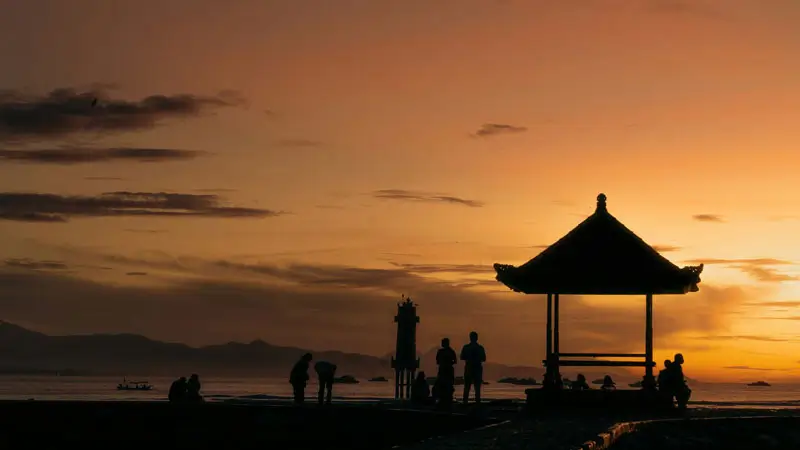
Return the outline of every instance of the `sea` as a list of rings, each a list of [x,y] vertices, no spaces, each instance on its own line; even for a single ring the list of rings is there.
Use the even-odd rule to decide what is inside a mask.
[[[0,375],[0,400],[79,400],[102,401],[165,401],[173,378],[154,378],[128,381],[147,381],[155,387],[149,391],[118,391],[115,386],[123,380],[113,377],[33,375]],[[789,409],[800,408],[800,384],[774,384],[769,387],[758,387],[741,384],[711,383],[692,383],[692,405],[713,408],[744,408]],[[207,401],[241,401],[253,402],[262,401],[279,402],[291,400],[291,387],[285,379],[232,378],[213,378],[201,378],[202,394]],[[336,384],[333,389],[334,401],[349,402],[379,402],[392,399],[394,395],[394,382],[370,382],[363,380],[356,384]],[[483,387],[482,397],[487,400],[500,399],[523,399],[526,386],[492,383]],[[312,379],[307,389],[307,397],[316,395],[317,386]],[[457,393],[461,386],[456,386]]]

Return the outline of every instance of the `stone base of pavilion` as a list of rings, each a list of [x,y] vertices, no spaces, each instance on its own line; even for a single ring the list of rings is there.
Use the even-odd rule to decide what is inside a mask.
[[[525,389],[526,397],[526,408],[532,412],[540,411],[569,410],[598,410],[667,412],[675,409],[671,400],[663,397],[656,391],[638,389],[602,390],[598,389],[582,390],[534,388]]]

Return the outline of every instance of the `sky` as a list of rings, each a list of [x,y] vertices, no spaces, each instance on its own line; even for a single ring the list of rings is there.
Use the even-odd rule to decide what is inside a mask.
[[[800,226],[799,129],[800,101],[800,3],[793,0],[405,0],[244,0],[224,3],[218,0],[0,0],[0,264],[0,319],[52,334],[127,332],[194,345],[262,339],[274,344],[385,355],[394,348],[396,303],[406,294],[419,303],[418,347],[426,351],[447,335],[457,347],[476,329],[491,361],[540,367],[544,354],[545,299],[513,292],[494,280],[493,262],[522,265],[594,212],[596,195],[606,193],[609,212],[677,265],[705,264],[699,293],[655,298],[655,360],[683,352],[687,376],[712,381],[793,379],[800,374],[800,248],[795,240]],[[644,298],[562,297],[561,351],[643,351]]]

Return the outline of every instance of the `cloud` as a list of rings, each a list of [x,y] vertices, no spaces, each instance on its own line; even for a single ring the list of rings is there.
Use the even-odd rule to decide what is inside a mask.
[[[753,278],[762,282],[777,283],[781,282],[798,280],[797,276],[790,275],[779,272],[775,269],[755,266],[742,266],[738,268]]]
[[[506,124],[487,123],[482,125],[478,130],[474,132],[473,136],[485,138],[505,134],[514,134],[528,131],[528,127],[517,126]]]
[[[294,148],[310,148],[319,147],[325,144],[320,141],[313,140],[307,139],[285,139],[276,142],[276,145],[283,147]]]
[[[452,273],[487,274],[494,274],[495,272],[492,265],[462,264],[413,264],[390,262],[393,266],[401,268],[409,272],[419,274]],[[494,285],[498,284],[495,280],[491,279]]]
[[[215,96],[203,96],[188,94],[178,94],[174,95],[154,94],[138,100],[126,100],[111,97],[106,90],[98,88],[85,92],[79,92],[73,88],[57,88],[45,94],[29,94],[14,90],[0,91],[0,141],[21,143],[62,138],[72,135],[92,132],[105,134],[138,131],[150,129],[169,119],[196,117],[210,110],[225,107],[243,106],[245,102],[240,96],[228,90]]]
[[[128,272],[127,271],[126,276],[145,276],[149,274],[146,272],[134,271],[132,272]]]
[[[789,339],[772,337],[770,336],[746,335],[717,335],[715,336],[704,336],[700,339],[704,340],[721,341],[727,341],[746,340],[750,341],[771,342],[787,342],[792,341]]]
[[[5,267],[34,270],[64,270],[69,268],[63,261],[39,260],[35,260],[27,258],[9,258],[4,261]]]
[[[723,265],[727,267],[737,269],[748,275],[759,282],[777,283],[787,281],[793,281],[798,279],[798,277],[782,273],[775,269],[768,266],[781,265],[794,265],[792,261],[770,258],[720,259],[711,258],[707,259],[696,259],[686,261],[691,264]]]
[[[773,371],[784,370],[782,369],[760,368],[747,366],[745,365],[738,365],[736,366],[726,366],[722,368],[724,369],[735,370],[742,370],[763,371]]]
[[[164,193],[126,192],[107,192],[96,196],[67,196],[55,194],[29,193],[0,193],[0,220],[59,223],[68,221],[73,218],[86,217],[118,217],[129,216],[148,217],[153,216],[176,217],[258,218],[273,217],[284,213],[272,210],[229,206],[222,206],[220,198],[215,195],[200,195],[176,193]]]
[[[713,214],[698,214],[691,217],[697,221],[703,222],[724,223],[725,221],[723,217],[719,215]]]
[[[800,301],[772,301],[768,302],[749,302],[744,304],[744,306],[748,306],[771,307],[800,307]]]
[[[757,265],[761,266],[766,265],[788,265],[795,264],[791,261],[772,258],[750,258],[734,259],[700,258],[698,259],[691,259],[686,261],[687,263],[694,264],[699,264],[712,265],[716,264],[721,265],[737,265],[741,264],[748,265]]]
[[[144,162],[161,162],[194,159],[205,152],[187,150],[154,148],[97,148],[75,147],[76,148],[9,150],[0,149],[0,162],[14,162],[67,165],[74,164],[119,161]]]
[[[441,203],[461,205],[471,207],[480,207],[485,206],[483,202],[448,195],[407,190],[399,189],[384,189],[372,192],[373,197],[381,199],[421,202]]]
[[[543,357],[545,312],[544,296],[524,296],[506,292],[494,294],[476,289],[481,285],[498,284],[489,278],[446,280],[416,274],[400,267],[378,268],[305,264],[248,263],[164,255],[142,258],[120,255],[94,255],[105,265],[117,267],[124,273],[136,271],[158,276],[159,283],[152,286],[145,276],[134,285],[116,284],[108,285],[64,273],[0,270],[0,317],[13,322],[30,323],[59,333],[116,332],[137,332],[162,340],[183,341],[194,345],[261,338],[275,344],[314,348],[332,348],[378,355],[393,347],[396,331],[390,322],[401,294],[407,294],[418,303],[421,322],[417,337],[420,348],[433,347],[443,336],[450,336],[455,345],[466,341],[467,332],[476,328],[493,361],[539,366]],[[643,307],[638,303],[629,307],[598,306],[579,297],[563,296],[561,306],[562,330],[562,349],[572,351],[640,351],[643,346]],[[727,312],[752,294],[745,289],[704,287],[690,298],[661,296],[655,322],[659,339],[675,341],[673,337],[688,332],[713,333],[728,326]],[[75,251],[70,258],[89,258],[89,252]],[[70,314],[77,310],[93,314]],[[203,328],[203,333],[189,332]],[[129,310],[130,303],[139,307]]]
[[[652,248],[658,252],[661,253],[673,252],[678,251],[682,249],[682,247],[675,246],[669,245],[653,245]]]

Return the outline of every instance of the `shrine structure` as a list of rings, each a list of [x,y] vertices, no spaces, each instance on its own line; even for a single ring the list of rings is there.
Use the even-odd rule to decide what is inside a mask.
[[[514,291],[526,294],[546,295],[547,301],[545,379],[543,390],[561,388],[560,366],[595,366],[644,367],[643,390],[655,389],[653,350],[653,296],[681,294],[697,292],[703,265],[680,268],[661,255],[608,212],[605,194],[597,196],[597,204],[595,212],[562,238],[525,264],[518,266],[495,264],[496,279]],[[559,302],[561,295],[640,295],[645,297],[645,347],[643,353],[580,353],[562,352],[559,343]]]

